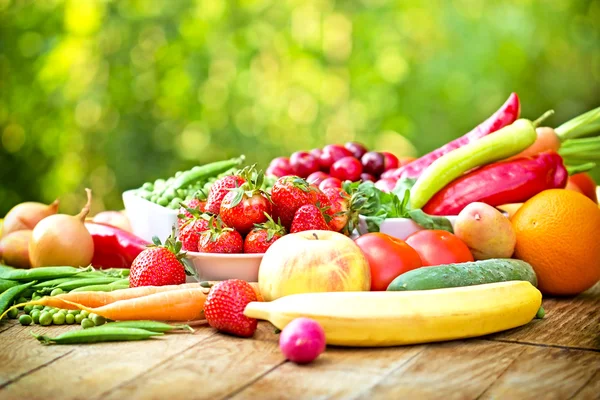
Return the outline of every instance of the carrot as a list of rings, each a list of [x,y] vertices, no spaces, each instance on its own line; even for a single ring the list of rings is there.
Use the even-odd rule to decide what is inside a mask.
[[[65,302],[79,309],[94,313],[103,317],[117,321],[124,320],[145,320],[168,321],[189,321],[202,319],[204,315],[204,306],[209,290],[208,288],[184,288],[186,289],[173,290],[151,294],[141,297],[121,300],[99,307],[88,307],[84,305],[65,300]]]

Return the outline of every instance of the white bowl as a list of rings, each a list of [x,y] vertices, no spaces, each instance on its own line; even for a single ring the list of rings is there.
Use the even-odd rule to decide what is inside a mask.
[[[426,229],[415,223],[412,219],[406,218],[390,218],[383,221],[380,226],[380,232],[381,232],[400,239],[405,240],[412,234],[418,231]],[[358,232],[362,235],[369,232],[368,231],[365,218],[363,216],[359,216]],[[446,216],[446,217],[454,227],[457,216]]]
[[[192,262],[200,280],[208,280],[217,281],[229,279],[239,279],[251,282],[258,282],[258,272],[260,264],[264,254],[262,253],[252,254],[248,253],[240,254],[225,254],[192,252],[186,252],[186,258]]]
[[[123,192],[122,196],[126,212],[129,219],[134,234],[146,240],[151,242],[153,236],[157,236],[163,243],[172,233],[173,226],[177,227],[177,220],[178,210],[172,210],[149,201],[135,194],[133,190]]]

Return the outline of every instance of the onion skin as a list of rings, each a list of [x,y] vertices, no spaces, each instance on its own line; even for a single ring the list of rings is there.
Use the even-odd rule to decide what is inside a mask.
[[[94,252],[94,245],[92,237],[84,224],[85,219],[89,212],[91,203],[91,190],[86,189],[88,197],[87,203],[78,215],[74,216],[62,214],[50,215],[39,222],[32,231],[32,238],[29,247],[29,255],[32,268],[48,266],[70,266],[77,267],[90,265]]]
[[[0,241],[0,256],[5,264],[13,267],[26,269],[30,268],[29,250],[29,246],[32,236],[32,230],[20,230],[11,233],[3,237]]]
[[[4,237],[14,232],[21,230],[31,230],[43,219],[49,216],[57,213],[59,204],[58,199],[48,205],[37,202],[27,202],[21,203],[13,207],[6,215],[4,219],[2,230],[0,237]]]

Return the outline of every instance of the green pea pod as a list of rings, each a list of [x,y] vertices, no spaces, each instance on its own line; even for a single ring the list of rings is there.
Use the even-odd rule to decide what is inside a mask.
[[[469,170],[516,155],[534,143],[537,138],[535,129],[541,121],[554,112],[550,111],[534,122],[526,119],[518,119],[513,123],[491,134],[453,150],[439,158],[426,168],[415,183],[410,192],[410,204],[412,209],[421,209],[439,191],[451,182]]]
[[[44,335],[39,335],[32,332],[30,333],[43,344],[85,344],[102,342],[121,341],[128,341],[149,339],[154,336],[160,336],[164,334],[160,332],[153,332],[141,329],[118,327],[108,327],[104,326],[88,328],[88,329],[67,332],[54,338]]]
[[[12,303],[19,297],[22,292],[37,282],[33,281],[27,283],[12,287],[3,292],[0,296],[0,319],[2,319],[6,313],[10,310],[9,308]]]
[[[129,288],[129,284],[123,284],[119,285],[111,284],[104,284],[102,285],[94,285],[86,286],[74,289],[70,291],[71,293],[75,292],[98,291],[110,292],[112,291]]]
[[[0,279],[0,294],[12,287],[19,285],[20,284],[16,281],[3,279]]]
[[[65,266],[59,266],[57,267],[48,267],[29,269],[0,268],[0,279],[12,280],[28,282],[36,280],[35,281],[47,280],[70,276],[90,270]]]
[[[55,287],[63,283],[72,281],[78,279],[84,279],[104,277],[104,275],[100,273],[96,272],[83,272],[77,274],[65,277],[43,281],[39,282],[32,287],[32,289],[36,289],[51,288]]]
[[[190,332],[194,332],[194,329],[189,326],[184,324],[180,325],[171,325],[166,323],[154,321],[146,320],[133,320],[129,321],[124,321],[110,322],[105,324],[104,327],[116,327],[133,328],[142,329],[154,332],[167,332],[175,330],[189,330]]]
[[[97,278],[77,279],[62,283],[56,286],[55,288],[61,289],[65,291],[70,291],[77,288],[86,286],[104,284],[109,284],[115,282],[119,280],[118,278],[104,277]]]
[[[234,167],[239,166],[245,159],[244,155],[239,157],[227,160],[219,161],[203,165],[195,170],[190,170],[183,173],[177,177],[169,188],[176,190],[183,188],[190,184],[199,180],[206,179],[211,176],[215,176]]]

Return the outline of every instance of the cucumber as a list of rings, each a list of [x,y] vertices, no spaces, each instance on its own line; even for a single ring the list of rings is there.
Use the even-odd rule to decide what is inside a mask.
[[[518,280],[529,281],[533,286],[537,286],[537,277],[531,265],[524,261],[513,259],[490,259],[486,260],[418,268],[402,274],[393,280],[388,287],[386,291],[399,291],[422,290],[457,287]]]

